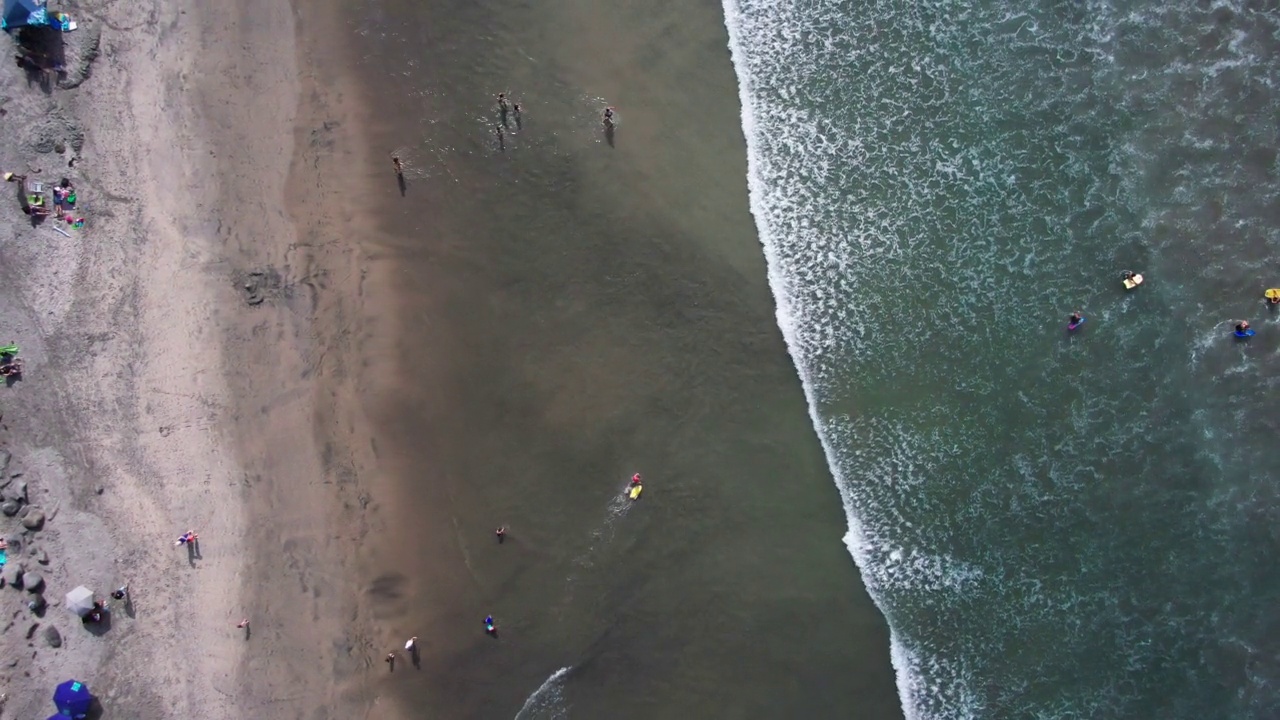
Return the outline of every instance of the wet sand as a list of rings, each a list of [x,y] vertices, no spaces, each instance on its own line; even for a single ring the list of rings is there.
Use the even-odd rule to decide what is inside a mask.
[[[779,332],[746,199],[743,138],[719,5],[567,4],[537,8],[485,1],[458,9],[396,2],[357,22],[368,88],[395,87],[404,97],[367,127],[375,145],[405,157],[407,192],[375,200],[381,221],[372,273],[392,281],[394,392],[379,394],[374,416],[383,469],[396,479],[388,526],[407,529],[386,552],[400,561],[378,586],[372,609],[383,624],[411,627],[425,640],[422,675],[385,681],[412,711],[467,717],[510,717],[559,668],[571,668],[521,715],[548,718],[569,708],[580,717],[752,716],[899,717],[884,621],[868,600],[842,542],[844,519]],[[649,480],[644,497],[632,506],[620,499],[627,477],[638,470]],[[524,112],[504,128],[493,97],[506,90]],[[605,104],[618,106],[618,128],[607,138],[598,117]],[[498,618],[499,638],[486,638],[480,620],[489,613]],[[507,524],[510,540],[499,546],[491,533]]]

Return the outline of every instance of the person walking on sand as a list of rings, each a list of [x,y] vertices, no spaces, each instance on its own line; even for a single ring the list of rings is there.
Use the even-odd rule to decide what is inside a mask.
[[[250,623],[249,619],[245,618],[236,625],[236,629],[245,629],[249,627]]]
[[[175,547],[186,544],[192,544],[198,540],[198,535],[189,529],[175,541],[174,545]]]
[[[412,655],[412,654],[416,652],[416,648],[417,636],[414,636],[407,640],[404,647],[405,651]]]
[[[126,584],[117,589],[111,593],[111,597],[116,600],[123,600],[127,597],[128,593],[128,584]]]
[[[393,672],[396,659],[396,654],[394,651],[388,653],[384,660],[389,666],[389,670]]]

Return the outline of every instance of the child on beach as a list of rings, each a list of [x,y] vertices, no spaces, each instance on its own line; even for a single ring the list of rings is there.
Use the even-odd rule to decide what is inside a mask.
[[[183,534],[175,541],[174,545],[175,547],[189,543],[193,543],[198,539],[198,535],[192,531],[189,530]]]

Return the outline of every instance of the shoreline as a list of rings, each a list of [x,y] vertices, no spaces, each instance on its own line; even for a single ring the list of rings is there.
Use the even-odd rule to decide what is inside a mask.
[[[354,351],[362,326],[360,254],[322,206],[339,191],[331,163],[362,163],[349,129],[316,118],[343,109],[340,103],[298,99],[319,85],[314,75],[299,77],[298,63],[314,61],[323,38],[297,27],[290,3],[241,3],[216,9],[152,4],[79,13],[82,34],[102,32],[102,55],[82,87],[42,94],[3,75],[12,92],[4,121],[43,131],[55,117],[84,139],[67,174],[77,183],[88,226],[73,238],[11,221],[0,232],[5,255],[0,307],[27,363],[23,379],[0,396],[4,414],[0,440],[48,518],[43,529],[21,535],[50,557],[42,570],[51,607],[40,617],[24,618],[26,593],[5,587],[0,596],[13,618],[1,639],[7,657],[34,656],[2,672],[9,688],[0,718],[45,716],[52,710],[47,690],[67,676],[85,680],[110,716],[309,717],[320,708],[362,710],[374,703],[365,680],[382,666],[371,623],[362,613],[370,554],[360,547],[375,514],[376,459],[360,402],[360,377],[336,351]],[[85,583],[102,595],[129,581],[132,603],[115,609],[109,629],[93,635],[56,603],[74,585]],[[57,156],[23,144],[4,144],[5,169],[41,166],[52,177]],[[189,528],[201,534],[200,550],[185,558],[172,537]],[[47,648],[42,635],[21,634],[28,623],[59,629],[62,646]],[[305,22],[321,24],[326,14],[309,6]],[[251,638],[234,626],[249,616]],[[5,517],[4,534],[14,538],[13,522]]]

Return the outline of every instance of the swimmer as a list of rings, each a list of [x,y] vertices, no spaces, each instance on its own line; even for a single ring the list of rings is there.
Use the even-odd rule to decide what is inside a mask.
[[[1242,334],[1246,333],[1250,328],[1249,322],[1245,320],[1241,320],[1235,327],[1236,332]]]
[[[1131,280],[1135,275],[1134,271],[1129,270],[1125,270],[1122,274],[1122,279],[1127,280]]]
[[[1266,291],[1265,296],[1269,305],[1273,306],[1280,305],[1280,289],[1270,289]]]
[[[496,528],[495,535],[499,544],[503,543],[505,539],[505,526]]]

